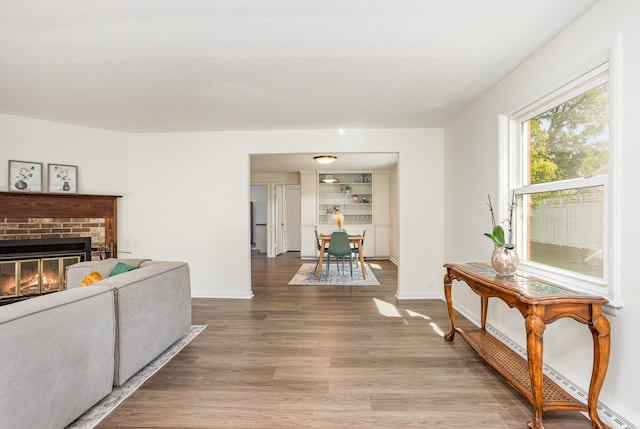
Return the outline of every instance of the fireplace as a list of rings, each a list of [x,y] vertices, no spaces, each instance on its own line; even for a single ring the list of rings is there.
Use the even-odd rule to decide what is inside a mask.
[[[86,260],[98,259],[117,255],[117,205],[118,195],[65,194],[24,192],[0,192],[0,304],[10,302],[39,294],[64,289],[64,269],[67,265]],[[91,245],[95,246],[92,259]]]
[[[7,303],[33,296],[65,289],[64,276],[66,266],[91,259],[91,237],[73,237],[67,238],[31,239],[27,240],[0,240],[0,303]]]

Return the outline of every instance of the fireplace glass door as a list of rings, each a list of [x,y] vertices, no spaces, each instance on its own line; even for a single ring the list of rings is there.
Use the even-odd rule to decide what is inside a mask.
[[[22,260],[18,262],[19,295],[21,296],[37,294],[39,291],[40,276],[39,275],[40,261],[37,259],[33,260]]]
[[[0,298],[28,296],[57,291],[65,289],[65,280],[64,276],[66,266],[74,264],[82,261],[83,256],[69,256],[49,258],[29,259],[13,261],[0,261]]]
[[[6,297],[12,297],[16,296],[17,292],[16,286],[17,272],[17,265],[15,261],[9,262],[0,262],[0,299]]]

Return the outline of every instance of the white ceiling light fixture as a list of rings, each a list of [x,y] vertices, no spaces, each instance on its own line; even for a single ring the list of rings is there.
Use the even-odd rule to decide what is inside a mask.
[[[318,156],[314,156],[314,160],[319,163],[322,164],[330,164],[336,161],[337,157],[333,155],[320,155]]]

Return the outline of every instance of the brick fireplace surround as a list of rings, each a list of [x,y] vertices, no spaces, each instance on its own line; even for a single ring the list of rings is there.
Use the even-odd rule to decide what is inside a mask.
[[[56,238],[91,237],[92,248],[105,248],[107,242],[105,239],[105,218],[18,218],[6,217],[0,219],[0,240],[20,240],[33,239]],[[100,257],[99,251],[92,251],[92,260]]]
[[[109,248],[113,255],[117,254],[117,200],[121,196],[105,195],[33,193],[0,192],[0,240],[38,239],[45,238],[91,237],[93,248]],[[99,259],[100,252],[94,252],[91,259]]]

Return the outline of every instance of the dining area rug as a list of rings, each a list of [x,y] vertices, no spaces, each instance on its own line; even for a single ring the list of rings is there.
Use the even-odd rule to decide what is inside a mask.
[[[315,263],[303,263],[299,270],[289,282],[288,285],[313,286],[313,285],[320,286],[324,285],[333,286],[376,286],[380,284],[370,268],[369,264],[365,263],[366,279],[363,279],[360,266],[356,267],[355,262],[353,265],[353,278],[351,277],[348,263],[345,264],[343,274],[342,265],[340,261],[340,270],[339,274],[336,264],[332,262],[328,277],[326,271],[326,264],[322,268],[322,275],[320,280],[317,279],[317,274],[314,272],[316,264]]]

